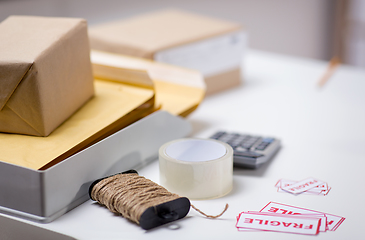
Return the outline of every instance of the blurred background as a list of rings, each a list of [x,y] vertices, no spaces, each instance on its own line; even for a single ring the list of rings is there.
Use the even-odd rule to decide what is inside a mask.
[[[165,8],[177,8],[224,19],[236,21],[244,25],[249,33],[249,47],[253,49],[321,60],[329,60],[335,56],[339,57],[343,63],[365,68],[365,0],[304,0],[298,1],[286,0],[161,0],[40,0],[0,0],[0,22],[10,15],[31,15],[48,16],[79,17],[87,19],[90,26],[112,20],[130,17],[135,15]]]

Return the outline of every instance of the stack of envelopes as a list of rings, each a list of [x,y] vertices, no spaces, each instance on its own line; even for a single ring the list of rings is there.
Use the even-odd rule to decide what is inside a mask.
[[[44,170],[80,151],[149,114],[159,109],[167,111],[175,115],[186,116],[196,108],[204,97],[205,87],[202,75],[196,71],[158,63],[152,61],[101,52],[91,52],[95,81],[95,96],[47,137],[40,137],[14,134],[0,133],[0,161],[36,170]]]

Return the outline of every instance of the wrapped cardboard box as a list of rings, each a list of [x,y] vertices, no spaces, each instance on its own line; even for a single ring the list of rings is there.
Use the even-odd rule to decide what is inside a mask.
[[[246,34],[242,27],[238,24],[231,22],[199,15],[177,10],[164,10],[152,13],[146,14],[123,20],[103,24],[90,28],[89,33],[91,48],[97,50],[146,58],[166,63],[193,69],[200,71],[204,76],[207,87],[207,94],[213,93],[222,90],[239,85],[241,81],[241,77],[240,68],[244,49],[246,45]]]
[[[86,21],[82,19],[38,17],[24,16],[12,16],[0,23],[0,132],[24,134],[38,136],[47,136],[93,96],[94,92],[93,81],[89,52],[89,47]]]

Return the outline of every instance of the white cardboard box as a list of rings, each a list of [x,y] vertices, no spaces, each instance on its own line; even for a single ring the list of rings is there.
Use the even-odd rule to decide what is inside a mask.
[[[247,35],[242,26],[236,23],[177,10],[163,10],[126,19],[119,21],[107,23],[92,27],[89,30],[90,45],[92,49],[146,58],[166,63],[193,69],[200,71],[204,76],[207,87],[207,94],[212,93],[236,86],[241,83],[241,77],[240,68],[244,50],[247,44]]]

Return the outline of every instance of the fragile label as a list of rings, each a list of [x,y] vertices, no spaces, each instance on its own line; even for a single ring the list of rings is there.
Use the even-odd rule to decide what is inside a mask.
[[[315,214],[321,215],[320,217],[322,220],[319,231],[324,232],[326,231],[326,224],[327,220],[325,214],[319,212],[307,210],[302,209],[290,206],[282,205],[277,203],[271,202],[263,208],[260,212],[275,213],[279,214],[298,215],[304,214],[308,215]]]
[[[320,229],[320,231],[327,231],[325,230],[335,231],[340,224],[345,220],[345,218],[334,215],[308,209],[292,206],[274,202],[269,202],[264,208],[259,211],[261,212],[265,212],[283,214],[288,214],[297,215],[301,214],[305,215],[316,214],[323,214],[325,218],[322,218],[322,223]]]
[[[324,182],[324,183],[304,191],[296,194],[314,195],[318,195],[325,196],[328,194],[331,189],[332,188],[328,186],[328,183]],[[276,188],[277,186],[277,190],[278,192],[287,193],[292,193],[284,189],[283,191],[283,189],[298,183],[299,182],[291,180],[285,179],[280,179],[275,185]]]
[[[304,217],[296,216],[280,215],[278,214],[272,215],[260,213],[243,212],[240,215],[236,225],[237,228],[243,228],[257,230],[262,230],[280,232],[294,233],[301,234],[314,235],[318,234],[321,221],[321,218],[313,217]]]
[[[292,193],[295,194],[301,193],[318,186],[322,184],[324,184],[325,183],[321,181],[313,178],[308,178],[306,179],[305,179],[296,183],[286,186],[280,187],[284,190]]]
[[[274,202],[269,202],[266,206],[259,211],[248,211],[240,213],[237,217],[236,227],[238,231],[271,231],[313,235],[320,233],[318,232],[334,231],[341,225],[345,218],[338,216],[308,209],[288,205]]]

